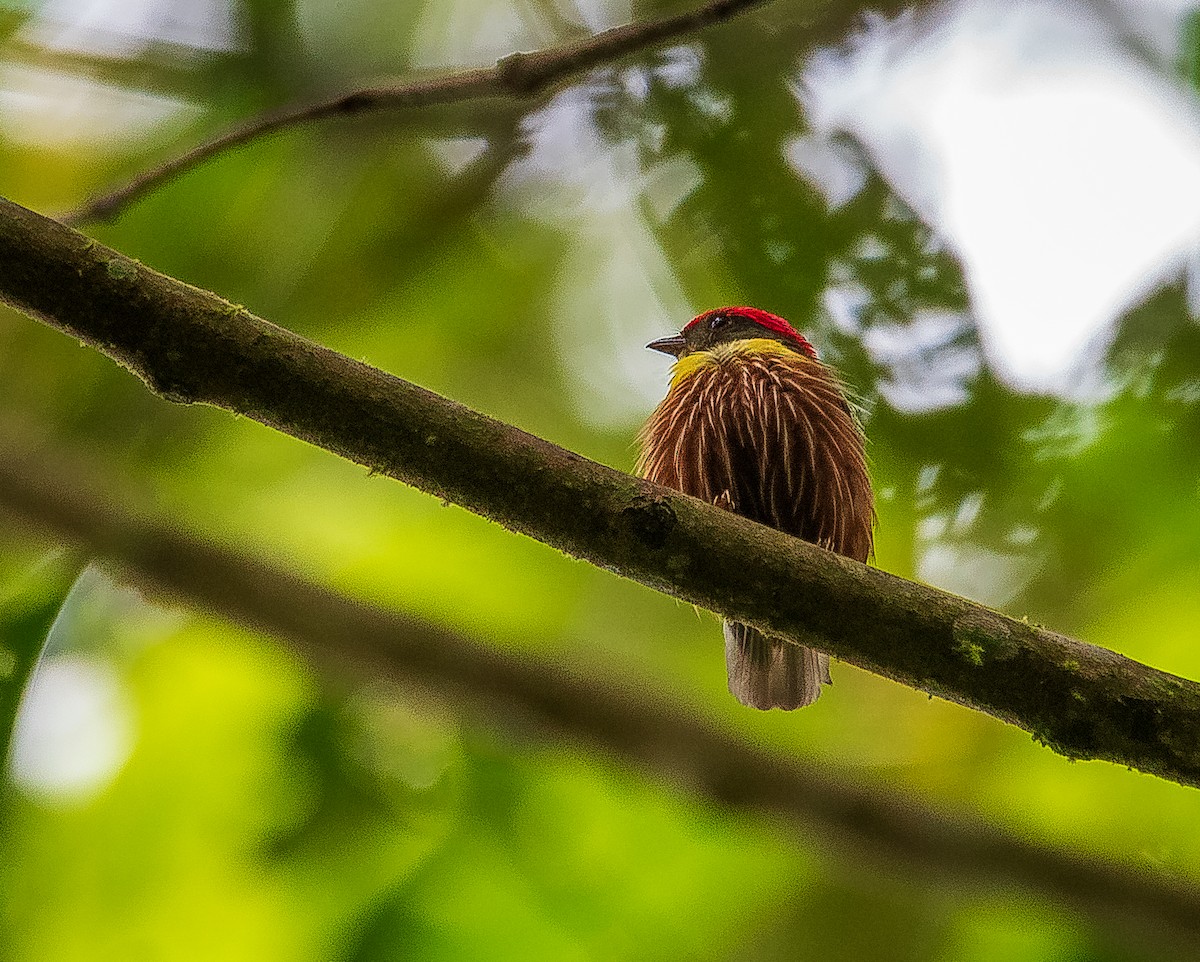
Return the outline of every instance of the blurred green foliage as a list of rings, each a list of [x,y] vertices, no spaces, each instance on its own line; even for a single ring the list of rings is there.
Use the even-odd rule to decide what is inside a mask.
[[[190,172],[91,232],[107,244],[317,340],[606,463],[629,470],[635,431],[666,371],[632,404],[627,383],[581,385],[590,370],[620,369],[645,341],[682,325],[688,315],[652,317],[632,331],[608,323],[605,297],[645,270],[649,289],[670,304],[651,263],[603,274],[640,226],[688,306],[750,301],[789,316],[836,362],[865,403],[879,510],[877,564],[910,578],[933,556],[974,578],[982,600],[1182,675],[1199,676],[1200,345],[1181,282],[1164,287],[1124,318],[1101,366],[1106,390],[1082,401],[1015,392],[985,363],[957,262],[874,170],[849,201],[835,208],[787,162],[787,146],[808,124],[791,86],[806,50],[785,3],[670,51],[649,53],[574,88],[570,126],[594,132],[594,155],[565,154],[562,169],[457,167],[445,142],[383,113],[281,132]],[[133,720],[127,758],[69,792],[41,790],[31,775],[6,812],[0,847],[0,927],[13,960],[202,959],[715,959],[1110,960],[1158,957],[1153,947],[1124,948],[1067,911],[1018,893],[959,891],[946,879],[896,873],[775,823],[718,812],[578,747],[492,730],[435,695],[316,675],[271,639],[156,603],[93,575],[76,592],[77,615],[50,654],[111,669]],[[716,621],[248,421],[159,401],[112,363],[23,317],[0,311],[0,417],[10,429],[68,448],[100,465],[125,501],[359,596],[570,663],[577,651],[690,693],[719,721],[783,752],[840,768],[848,778],[963,807],[1026,838],[1121,857],[1200,882],[1195,793],[1109,765],[1073,765],[999,722],[842,665],[820,704],[797,715],[749,714],[727,698]],[[52,141],[22,134],[20,116],[0,128],[0,194],[50,212],[260,109],[436,61],[430,36],[456,36],[485,63],[508,19],[474,36],[480,3],[238,3],[242,46],[201,55],[153,44],[130,54],[139,89],[182,102],[150,125],[110,107],[130,93],[115,58],[66,63],[51,52],[43,69],[77,84],[78,114],[46,94],[41,108],[94,133]],[[967,358],[954,401],[917,413],[887,400],[899,371],[867,346],[881,330],[910,347],[916,371],[938,372]],[[680,202],[660,211],[636,190],[613,197],[588,164],[614,156],[619,179],[638,184],[682,161],[691,178]],[[565,4],[520,0],[509,18],[539,25],[514,48],[580,34]],[[52,565],[38,583],[16,639],[29,651],[59,609],[66,583]],[[4,523],[0,569],[18,572],[55,543]],[[29,3],[0,13],[0,57],[29,66],[30,51],[15,40],[38,7]],[[830,316],[827,293],[839,287],[864,292],[854,326]],[[440,119],[451,133],[506,127],[465,113]],[[932,310],[962,319],[929,341],[920,319]],[[694,52],[697,76],[680,83],[668,68],[681,50]],[[107,110],[130,128],[97,133],[85,114]],[[580,316],[580,281],[595,289],[595,317]],[[537,133],[535,113],[517,137]]]

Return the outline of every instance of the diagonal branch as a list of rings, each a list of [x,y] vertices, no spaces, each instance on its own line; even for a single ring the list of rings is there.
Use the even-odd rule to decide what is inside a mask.
[[[111,218],[142,195],[215,156],[278,130],[331,117],[382,109],[393,110],[423,108],[485,98],[534,98],[559,83],[592,69],[727,20],[768,0],[712,0],[696,9],[658,20],[623,25],[575,42],[531,53],[513,53],[489,68],[475,69],[428,79],[363,88],[315,102],[290,105],[257,116],[89,201],[64,217],[62,222],[75,225],[98,218]]]
[[[1017,725],[1070,758],[1110,760],[1189,785],[1200,785],[1200,685],[993,611],[959,597],[877,571],[709,505],[612,470],[275,326],[212,294],[159,274],[49,219],[0,199],[0,300],[93,346],[137,374],[151,390],[171,402],[211,404],[249,417],[459,505],[566,552],[668,594]]]
[[[900,793],[856,785],[816,759],[788,759],[739,739],[667,694],[621,678],[614,666],[557,668],[524,654],[518,657],[411,616],[357,601],[259,560],[181,533],[177,526],[146,520],[88,491],[96,487],[94,477],[54,452],[21,450],[0,445],[0,507],[106,560],[120,578],[291,642],[308,659],[324,669],[344,673],[351,665],[430,687],[442,697],[462,699],[491,723],[511,724],[515,718],[582,741],[657,778],[667,778],[699,796],[739,809],[767,810],[804,825],[805,835],[850,846],[852,857],[894,867],[909,879],[931,873],[928,884],[966,880],[978,884],[1015,884],[1047,895],[1138,944],[1146,933],[1181,948],[1200,942],[1200,890],[1194,884],[1108,859],[1081,855],[1024,841],[972,817],[935,809]]]

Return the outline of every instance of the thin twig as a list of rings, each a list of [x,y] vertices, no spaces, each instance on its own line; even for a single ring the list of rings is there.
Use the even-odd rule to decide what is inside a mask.
[[[1032,732],[1036,739],[1069,758],[1109,760],[1188,785],[1200,785],[1200,685],[1028,623],[1017,621],[965,599],[880,572],[689,497],[622,474],[264,321],[239,306],[145,267],[48,218],[0,199],[0,300],[95,347],[136,374],[153,392],[170,401],[216,405],[312,443],[621,575],[789,641],[817,648],[879,674],[985,712]]]
[[[326,671],[366,670],[424,686],[443,698],[462,701],[491,725],[531,724],[584,742],[655,777],[667,779],[700,796],[738,809],[767,810],[803,824],[805,837],[850,845],[854,859],[896,868],[904,878],[944,887],[947,880],[1022,886],[1044,894],[1137,944],[1149,933],[1180,949],[1200,942],[1200,891],[1192,884],[1125,863],[1033,844],[967,815],[936,809],[910,796],[851,783],[837,770],[813,758],[791,759],[749,743],[668,694],[626,676],[613,664],[556,666],[524,653],[519,657],[415,617],[349,598],[263,561],[183,533],[177,525],[142,519],[99,492],[94,473],[52,451],[22,449],[0,445],[0,506],[68,543],[99,554],[119,578],[291,642],[307,658]]]
[[[531,53],[513,53],[492,66],[428,79],[363,88],[320,101],[286,106],[258,116],[178,156],[140,174],[123,185],[90,200],[60,219],[73,226],[95,219],[111,218],[144,194],[217,155],[281,129],[330,117],[383,109],[396,110],[428,107],[487,97],[532,98],[570,77],[732,18],[769,0],[714,0],[696,9],[656,21],[626,24],[579,41]]]

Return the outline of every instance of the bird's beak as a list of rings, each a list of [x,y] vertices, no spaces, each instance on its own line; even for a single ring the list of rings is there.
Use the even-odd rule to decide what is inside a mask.
[[[686,346],[686,341],[684,337],[680,335],[666,337],[653,341],[646,345],[647,348],[665,353],[678,358]]]

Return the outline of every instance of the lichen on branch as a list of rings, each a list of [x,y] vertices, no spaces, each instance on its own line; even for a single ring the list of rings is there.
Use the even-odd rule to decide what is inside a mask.
[[[276,636],[326,673],[383,676],[423,689],[468,717],[583,743],[690,794],[727,807],[783,817],[787,831],[853,848],[854,857],[941,891],[947,884],[1017,885],[1073,908],[1143,950],[1147,934],[1162,937],[1164,945],[1194,946],[1200,938],[1200,887],[1149,864],[1135,864],[1031,841],[971,815],[933,806],[906,792],[847,781],[840,767],[818,757],[798,757],[768,750],[732,732],[688,699],[633,678],[610,660],[574,658],[569,668],[479,641],[397,610],[346,596],[240,550],[228,549],[123,507],[111,484],[62,452],[0,440],[0,518],[10,514],[99,559],[112,573],[157,598],[163,596]],[[652,510],[642,531],[655,539],[667,517]]]
[[[884,573],[683,495],[615,471],[278,327],[216,296],[149,269],[47,218],[0,199],[0,300],[95,347],[139,376],[151,390],[170,401],[206,403],[241,414],[457,504],[573,555],[678,598],[1020,726],[1068,758],[1109,760],[1186,784],[1200,786],[1200,686],[1119,655],[1010,618],[959,597]]]

